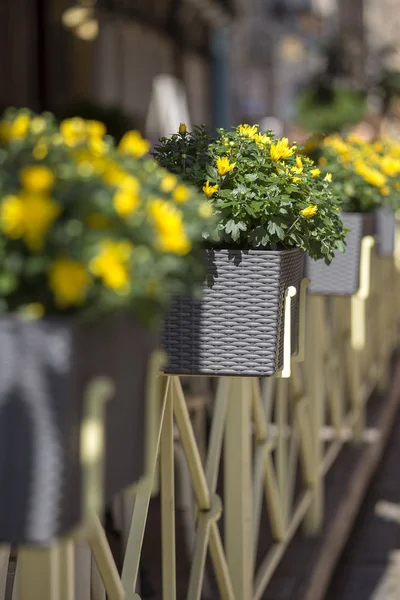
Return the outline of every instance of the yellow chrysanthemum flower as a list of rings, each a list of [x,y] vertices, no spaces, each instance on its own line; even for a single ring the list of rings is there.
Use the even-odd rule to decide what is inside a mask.
[[[332,182],[332,174],[328,172],[328,174],[327,172],[324,178],[324,181],[329,182],[329,183]]]
[[[130,216],[138,207],[140,203],[140,199],[138,195],[134,192],[128,189],[120,189],[115,192],[113,199],[113,205],[117,213],[121,216],[125,218]]]
[[[52,187],[54,183],[54,176],[52,170],[43,165],[31,165],[23,168],[20,173],[20,180],[23,187],[26,191],[34,193],[47,193]]]
[[[302,169],[303,167],[303,162],[301,157],[299,156],[297,156],[296,159],[296,165],[298,169]]]
[[[189,198],[190,194],[188,189],[185,185],[180,185],[175,188],[175,189],[173,193],[173,197],[176,202],[179,203],[186,203]]]
[[[7,236],[13,239],[22,239],[30,250],[34,252],[40,251],[44,244],[45,237],[50,226],[60,213],[60,208],[52,199],[42,195],[36,194],[21,194],[20,196],[12,195],[5,197],[0,205],[0,228]]]
[[[42,318],[44,316],[45,312],[44,306],[40,303],[36,302],[35,303],[31,303],[22,307],[20,311],[25,318],[34,320]]]
[[[368,183],[374,186],[381,188],[385,185],[386,181],[386,176],[382,173],[376,169],[369,167],[367,164],[360,160],[357,160],[355,164],[355,169],[358,174]]]
[[[185,123],[180,123],[179,128],[179,134],[184,135],[187,131],[187,127]]]
[[[183,255],[187,254],[191,249],[191,244],[184,229],[182,215],[178,209],[166,201],[158,198],[150,201],[149,206],[149,212],[154,222],[159,238],[159,245],[162,251],[169,252],[174,254]]]
[[[288,138],[282,138],[275,143],[271,144],[270,151],[270,155],[273,161],[276,162],[283,158],[284,159],[294,154],[295,146],[289,147],[289,143]]]
[[[14,121],[10,124],[9,135],[9,139],[14,140],[25,138],[28,133],[31,120],[28,114],[22,114],[17,116]]]
[[[89,137],[96,138],[103,138],[106,134],[106,126],[101,122],[94,120],[88,120],[90,121],[86,121],[86,129],[89,136]]]
[[[321,172],[319,168],[313,168],[315,169],[311,169],[310,172],[313,178],[314,178],[318,177],[321,173]]]
[[[243,124],[245,125],[239,125],[238,130],[241,135],[248,137],[251,139],[255,139],[258,134],[258,125],[255,125],[251,126],[247,124]]]
[[[202,188],[202,190],[208,198],[212,197],[219,189],[219,185],[218,184],[212,185],[211,186],[209,181],[206,181],[206,182]]]
[[[327,165],[327,161],[328,162],[326,158],[322,156],[322,157],[319,158],[318,163],[319,165],[323,167]]]
[[[61,308],[79,305],[83,303],[86,297],[87,290],[90,280],[89,276],[85,268],[81,263],[65,258],[59,258],[50,265],[48,274],[49,286],[54,295],[56,304]]]
[[[110,239],[106,239],[101,242],[98,254],[90,261],[89,268],[92,274],[100,278],[103,282],[105,286],[119,293],[125,293],[129,291],[128,285],[130,277],[130,272],[129,268],[134,246],[128,241],[115,241]]]
[[[0,205],[0,228],[6,236],[12,239],[18,239],[22,238],[25,229],[24,206],[22,199],[18,196],[14,195],[9,195],[4,197]]]
[[[74,118],[63,120],[60,125],[60,130],[62,138],[65,144],[70,147],[73,147],[86,141],[88,134],[85,121],[83,119],[78,117],[74,117]]]
[[[46,126],[46,121],[43,117],[37,116],[36,116],[31,120],[30,125],[30,129],[35,135],[39,135],[45,130]]]
[[[380,191],[383,196],[388,196],[390,194],[390,190],[389,186],[382,186],[384,187],[380,188]]]
[[[122,138],[120,142],[118,147],[121,153],[131,155],[137,158],[141,158],[150,151],[150,143],[142,137],[140,133],[136,131],[128,131]]]
[[[380,166],[383,173],[388,176],[394,177],[400,174],[400,160],[397,160],[389,156],[386,156],[381,159]]]
[[[162,191],[165,193],[169,193],[176,187],[177,183],[177,178],[172,174],[167,174],[162,178],[160,186]]]
[[[34,148],[32,152],[33,157],[37,160],[42,160],[47,156],[48,152],[48,148],[47,144],[43,142],[39,142]]]
[[[307,218],[311,218],[312,217],[317,213],[318,209],[319,208],[315,205],[310,205],[301,211],[301,215]]]
[[[216,164],[218,171],[219,175],[223,176],[233,170],[236,164],[237,163],[230,163],[229,158],[227,157],[218,157],[217,160]]]

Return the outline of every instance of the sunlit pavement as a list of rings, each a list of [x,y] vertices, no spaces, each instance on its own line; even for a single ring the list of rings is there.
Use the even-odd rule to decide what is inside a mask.
[[[400,600],[400,436],[400,415],[396,420],[388,447],[359,515],[351,537],[343,553],[333,578],[326,600]]]

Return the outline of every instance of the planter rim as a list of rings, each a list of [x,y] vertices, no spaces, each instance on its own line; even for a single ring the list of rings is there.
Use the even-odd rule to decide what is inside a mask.
[[[229,248],[216,248],[210,247],[204,249],[208,252],[227,252],[233,254],[243,254],[253,253],[264,254],[274,256],[285,254],[290,254],[298,252],[305,254],[301,248],[296,247],[287,249],[279,250],[268,250],[260,248],[248,248],[244,249],[238,248],[233,249]]]

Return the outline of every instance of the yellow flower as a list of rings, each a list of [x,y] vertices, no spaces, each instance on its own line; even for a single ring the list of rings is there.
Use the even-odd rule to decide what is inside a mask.
[[[21,115],[17,116],[15,120],[10,124],[9,135],[10,139],[20,139],[24,138],[28,134],[30,123],[31,122],[30,118],[26,113]]]
[[[13,239],[22,239],[30,250],[34,252],[42,250],[45,236],[52,223],[58,216],[60,212],[59,206],[50,198],[37,194],[22,194],[19,196],[8,196],[4,198],[0,206],[0,228],[7,236]]]
[[[89,276],[85,268],[81,263],[65,258],[59,258],[50,265],[48,275],[50,288],[54,295],[56,304],[61,308],[65,308],[82,304],[85,299],[89,282]]]
[[[108,145],[107,144],[102,138],[97,137],[93,137],[89,139],[89,147],[91,151],[96,157],[100,157],[107,153],[108,149]]]
[[[328,174],[327,172],[324,178],[324,181],[329,182],[329,183],[332,182],[332,174],[328,172]]]
[[[300,182],[303,180],[299,177],[295,176],[296,177],[292,177],[292,181],[295,183]]]
[[[35,302],[24,306],[21,311],[23,314],[25,318],[32,319],[38,319],[44,316],[45,311],[43,305],[39,303]]]
[[[12,239],[19,239],[23,236],[24,230],[24,206],[20,197],[13,195],[9,195],[4,197],[0,205],[0,226],[5,235]]]
[[[183,185],[180,185],[174,190],[173,195],[174,200],[178,203],[186,203],[189,197],[189,191],[187,187]]]
[[[219,189],[219,185],[218,184],[214,185],[210,185],[210,183],[211,182],[207,181],[206,182],[202,189],[205,194],[208,198],[212,197],[218,190]]]
[[[28,166],[22,169],[20,176],[21,184],[26,191],[34,193],[44,193],[49,191],[52,187],[54,183],[54,176],[51,170],[47,167],[43,165],[32,166]]]
[[[138,195],[134,192],[128,189],[120,189],[115,192],[113,199],[113,205],[116,211],[120,216],[125,217],[129,216],[136,210],[140,203],[140,199]]]
[[[368,183],[372,185],[380,188],[384,186],[386,182],[386,178],[385,175],[376,169],[370,167],[365,163],[358,159],[355,164],[355,169],[358,174]]]
[[[102,123],[98,121],[94,120],[90,120],[86,122],[86,128],[87,132],[90,137],[99,138],[103,138],[106,134],[106,126]]]
[[[229,158],[227,157],[218,157],[217,160],[217,167],[219,175],[223,176],[235,168],[236,163],[230,163]]]
[[[271,142],[271,141],[270,137],[266,134],[257,133],[253,138],[257,145],[261,147],[264,147]]]
[[[275,143],[271,144],[270,151],[270,155],[273,161],[276,162],[283,158],[286,158],[294,154],[295,147],[289,147],[289,143],[288,138],[282,138]]]
[[[238,128],[239,133],[244,136],[248,137],[251,139],[255,139],[258,134],[258,125],[255,125],[251,126],[247,124],[243,124],[245,125],[240,125]]]
[[[302,216],[309,218],[313,217],[317,212],[318,211],[318,207],[315,205],[310,205],[301,211]]]
[[[104,229],[108,227],[109,225],[109,220],[103,214],[99,213],[93,213],[87,216],[86,222],[87,226],[92,229]]]
[[[42,160],[47,156],[48,152],[48,148],[47,144],[39,142],[34,148],[32,152],[33,157],[37,160]]]
[[[296,165],[298,169],[302,169],[303,168],[303,164],[302,159],[300,156],[297,156],[296,159]]]
[[[135,177],[134,176],[123,173],[123,175],[120,180],[119,187],[123,190],[129,191],[135,194],[139,194],[140,190],[140,184],[139,180]]]
[[[167,174],[162,178],[160,188],[161,186],[161,190],[165,193],[170,193],[175,187],[177,183],[177,180],[175,176],[171,174]]]
[[[199,215],[203,218],[207,218],[211,217],[214,212],[213,208],[211,204],[207,202],[203,202],[200,206],[198,210]]]
[[[185,123],[180,123],[179,128],[179,134],[183,135],[186,134],[187,130],[187,127]]]
[[[118,147],[121,153],[126,154],[132,155],[137,158],[140,158],[149,152],[150,148],[150,144],[147,140],[143,139],[140,133],[136,131],[128,131],[123,137],[120,142]]]
[[[325,166],[326,166],[328,161],[327,160],[325,157],[320,157],[318,161],[319,165],[324,167]]]
[[[381,195],[382,194],[384,196],[388,196],[390,193],[390,189],[387,185],[380,188]]]
[[[133,251],[133,247],[131,243],[127,241],[115,241],[110,239],[106,239],[101,242],[99,253],[90,261],[89,268],[91,272],[102,280],[105,286],[119,293],[124,293],[129,291],[128,285],[130,278],[130,263]]]
[[[34,252],[42,250],[44,243],[45,237],[50,227],[54,221],[60,214],[60,208],[53,199],[43,195],[35,194],[23,194],[22,197],[24,205],[24,228],[23,239],[28,248]]]
[[[63,120],[60,125],[60,131],[64,142],[68,147],[73,147],[86,141],[87,137],[87,130],[86,125],[84,120],[78,117],[74,117],[74,118]]]
[[[180,255],[186,255],[191,249],[191,244],[184,229],[182,215],[176,207],[164,200],[156,198],[150,201],[149,206],[149,212],[154,222],[159,238],[159,246],[162,251]]]
[[[319,168],[313,168],[315,169],[311,169],[310,172],[313,178],[315,178],[319,176],[321,172]]]
[[[400,174],[400,160],[396,160],[388,156],[386,156],[382,158],[380,165],[382,170],[385,175],[392,177],[396,176]]]
[[[36,135],[40,134],[45,130],[46,126],[46,121],[43,117],[37,116],[32,119],[32,120],[30,124],[30,128],[32,132]]]

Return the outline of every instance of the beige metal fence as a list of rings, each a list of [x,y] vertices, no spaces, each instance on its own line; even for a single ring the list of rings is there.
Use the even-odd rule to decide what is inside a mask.
[[[213,407],[211,427],[205,461],[201,458],[180,379],[176,376],[155,375],[155,364],[149,392],[149,442],[147,475],[135,488],[135,499],[122,573],[118,574],[99,519],[93,515],[79,538],[89,542],[98,570],[88,561],[90,576],[77,569],[78,586],[89,577],[86,597],[80,593],[79,600],[104,600],[103,582],[110,600],[140,600],[136,591],[142,545],[151,497],[160,490],[163,600],[175,600],[177,596],[176,574],[175,527],[174,443],[176,431],[188,466],[196,507],[194,547],[186,599],[201,599],[205,574],[206,556],[210,557],[220,596],[224,600],[260,600],[295,533],[302,527],[305,535],[319,535],[324,519],[324,479],[345,444],[361,442],[375,433],[366,430],[366,405],[375,387],[385,389],[389,379],[390,359],[398,344],[398,321],[399,277],[394,260],[376,256],[373,237],[365,237],[362,244],[360,289],[353,297],[336,297],[306,296],[306,281],[302,282],[300,304],[300,341],[298,355],[291,357],[290,338],[290,305],[294,290],[289,288],[286,295],[284,370],[276,376],[262,381],[256,378],[219,378]],[[14,600],[73,600],[75,591],[72,538],[53,548],[40,550],[20,549]],[[94,446],[91,438],[87,484],[93,503],[90,509],[99,508],[101,446]],[[260,564],[256,560],[262,530],[260,524],[263,507],[268,515],[272,541]],[[1,581],[4,585],[9,548],[1,548]],[[223,460],[223,493],[219,495],[218,480],[222,456]],[[224,525],[222,532],[219,522],[222,513]],[[104,386],[96,391],[106,395]]]

